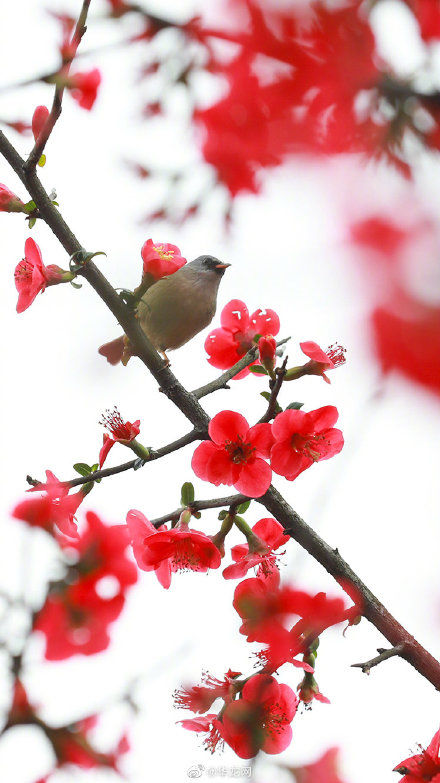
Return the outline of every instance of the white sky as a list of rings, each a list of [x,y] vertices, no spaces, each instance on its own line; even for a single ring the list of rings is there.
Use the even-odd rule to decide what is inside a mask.
[[[361,215],[365,204],[385,203],[389,208],[411,187],[397,178],[341,160],[330,164],[297,162],[266,176],[263,196],[237,199],[231,234],[226,237],[214,203],[207,206],[201,218],[183,227],[138,225],[137,218],[154,208],[145,185],[134,180],[121,161],[127,157],[169,165],[197,160],[190,136],[181,130],[182,101],[171,99],[172,120],[140,125],[136,113],[145,98],[145,85],[132,85],[141,50],[133,48],[84,59],[80,67],[101,67],[103,86],[93,113],[84,112],[66,95],[63,115],[47,148],[48,163],[41,176],[47,189],[56,188],[63,216],[86,248],[108,252],[98,262],[113,284],[130,288],[139,281],[141,244],[148,238],[176,243],[188,259],[207,252],[233,263],[220,288],[219,307],[234,297],[245,299],[251,309],[273,306],[280,314],[283,336],[292,335],[289,352],[293,365],[302,359],[296,342],[309,338],[325,345],[337,340],[348,346],[348,364],[333,374],[331,387],[312,377],[284,388],[280,403],[299,399],[307,409],[335,403],[347,444],[340,456],[312,468],[291,484],[277,477],[274,482],[300,514],[342,554],[397,618],[436,656],[440,656],[440,586],[438,572],[438,429],[440,422],[439,400],[395,378],[389,380],[379,401],[372,402],[379,376],[368,349],[363,283],[343,243],[343,216],[347,203]],[[3,326],[3,509],[5,516],[25,491],[25,474],[41,477],[49,467],[63,480],[73,476],[72,463],[96,460],[103,433],[97,422],[103,410],[116,404],[126,419],[141,418],[141,442],[156,447],[189,430],[187,423],[158,391],[139,361],[113,369],[96,353],[96,347],[119,332],[113,318],[85,283],[79,292],[67,285],[51,289],[18,317],[13,272],[29,232],[20,216],[0,216],[2,257],[0,291]],[[113,632],[113,645],[104,654],[55,664],[43,663],[40,639],[33,646],[24,682],[47,719],[60,724],[105,706],[136,674],[146,675],[137,696],[142,709],[131,735],[133,750],[124,767],[130,783],[159,779],[185,782],[190,766],[203,763],[205,778],[222,767],[246,766],[229,749],[214,758],[203,752],[197,737],[174,724],[183,716],[172,709],[172,692],[181,682],[198,681],[203,669],[220,676],[228,667],[250,671],[250,647],[238,633],[239,622],[231,604],[235,583],[223,581],[220,573],[175,575],[170,591],[164,591],[152,575],[142,573]],[[427,744],[438,727],[438,698],[432,686],[400,659],[386,662],[366,677],[349,665],[372,657],[384,639],[364,621],[344,637],[332,630],[322,639],[316,678],[331,702],[294,718],[292,746],[280,758],[261,757],[255,770],[258,783],[283,780],[272,761],[297,765],[308,762],[334,743],[341,746],[346,783],[395,782],[392,768],[420,743]],[[124,521],[128,508],[138,508],[152,518],[178,506],[181,482],[193,479],[198,497],[216,496],[217,490],[191,476],[192,447],[134,473],[124,474],[97,486],[84,504],[114,524]],[[57,26],[45,16],[43,0],[23,0],[0,7],[0,73],[5,84],[54,67]],[[20,728],[0,742],[0,777],[9,783],[31,783],[50,768],[50,751],[36,732]],[[263,409],[260,380],[251,377],[204,401],[210,415],[230,406],[256,421]],[[192,389],[216,375],[203,356],[204,332],[172,357],[173,371]],[[3,523],[0,581],[16,592],[23,587],[20,559],[24,537],[19,523]],[[284,577],[310,589],[337,591],[332,579],[292,542]],[[34,106],[51,100],[51,88],[41,85],[0,96],[0,116],[30,117]],[[27,595],[37,595],[42,574],[55,565],[39,531],[32,533],[25,584]],[[440,193],[438,161],[420,157],[414,189],[435,215]],[[382,11],[393,24],[393,53],[405,67],[409,33],[391,1]],[[65,253],[40,221],[31,233],[42,249],[45,262],[67,266]],[[87,48],[120,36],[134,25],[129,20],[118,27],[109,22],[87,31]],[[25,199],[26,193],[1,159],[0,179]],[[95,772],[54,776],[54,781],[109,780]],[[183,17],[197,4],[170,2],[165,6]],[[301,676],[284,666],[279,679],[295,687]],[[204,514],[200,524],[208,532],[216,531],[216,515]],[[131,458],[121,447],[114,447],[108,465]],[[51,4],[52,9],[78,11],[79,1]],[[264,515],[255,503],[247,516],[252,524]],[[30,150],[30,140],[13,137],[23,155]],[[118,729],[112,714],[104,740]],[[105,4],[92,3],[92,16],[101,14]],[[158,1],[150,9],[164,10]]]

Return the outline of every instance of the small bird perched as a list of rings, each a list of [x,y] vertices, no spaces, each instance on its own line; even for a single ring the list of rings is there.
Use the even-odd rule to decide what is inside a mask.
[[[215,256],[203,255],[186,264],[173,274],[161,278],[148,289],[139,301],[136,312],[143,331],[154,346],[164,356],[165,362],[170,363],[165,351],[179,348],[210,324],[215,314],[219,284],[226,269],[230,264],[220,262]],[[99,347],[99,353],[107,358],[108,363],[115,364],[124,359],[128,361],[126,337],[122,336]]]

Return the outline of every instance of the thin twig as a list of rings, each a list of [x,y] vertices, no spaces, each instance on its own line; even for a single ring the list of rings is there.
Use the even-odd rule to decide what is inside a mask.
[[[286,372],[288,357],[286,356],[281,367],[275,370],[276,377],[272,388],[266,412],[261,418],[258,423],[268,423],[275,417],[277,408],[277,398],[282,386]]]
[[[369,674],[371,669],[379,664],[384,661],[392,657],[401,656],[404,649],[404,644],[400,644],[390,649],[378,648],[377,652],[380,654],[369,660],[363,663],[351,664],[352,668],[360,668],[364,674]]]
[[[69,55],[63,59],[62,67],[60,72],[61,80],[56,86],[51,110],[44,126],[36,139],[34,146],[25,164],[26,171],[30,171],[36,166],[40,159],[50,136],[57,121],[61,114],[62,108],[62,100],[65,88],[65,84],[70,70],[71,65],[86,29],[87,16],[91,0],[83,0],[82,8],[71,40],[69,46]]]
[[[60,482],[61,486],[72,488],[77,486],[121,473],[142,466],[142,461],[138,458],[111,468],[107,468],[93,472],[85,476],[81,476],[64,482]],[[155,461],[192,443],[203,438],[204,434],[196,430],[192,430],[191,432],[172,442],[156,450],[150,450],[150,458],[143,462],[145,464]]]
[[[192,391],[192,394],[198,399],[199,399],[221,389],[229,389],[228,382],[237,375],[240,371],[244,369],[254,362],[257,357],[258,351],[258,346],[256,345],[251,347],[247,353],[235,364],[216,379],[203,386]],[[289,341],[291,337],[287,337],[277,342],[277,348],[283,345]]]
[[[195,511],[199,511],[217,508],[221,508],[226,507],[236,509],[237,506],[249,500],[247,496],[240,494],[236,494],[230,496],[214,499],[194,501],[190,506],[191,510]],[[157,527],[168,522],[173,522],[179,519],[180,515],[184,511],[184,507],[180,507],[174,511],[168,513],[161,517],[151,520],[152,524]]]

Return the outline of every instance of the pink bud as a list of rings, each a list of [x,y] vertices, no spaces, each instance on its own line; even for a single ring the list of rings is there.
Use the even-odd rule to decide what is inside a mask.
[[[276,341],[274,337],[270,335],[260,337],[258,344],[259,352],[259,358],[260,362],[268,372],[272,372],[274,368],[276,359]]]
[[[23,201],[17,196],[4,185],[0,183],[0,212],[20,212],[25,211]]]
[[[49,111],[46,106],[38,105],[35,110],[32,119],[32,132],[36,143],[46,123],[49,116]]]

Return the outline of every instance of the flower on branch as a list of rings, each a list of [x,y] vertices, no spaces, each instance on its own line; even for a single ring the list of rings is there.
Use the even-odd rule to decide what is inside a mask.
[[[116,442],[126,445],[133,441],[140,432],[140,420],[136,420],[134,423],[124,422],[116,406],[112,411],[108,410],[103,414],[100,423],[108,430],[110,434],[103,434],[103,445],[99,454],[99,467],[102,468],[109,452]]]
[[[286,545],[290,538],[285,532],[281,524],[273,518],[263,518],[255,524],[248,538],[248,543],[234,546],[231,550],[231,554],[234,564],[224,568],[223,575],[225,579],[232,579],[244,577],[250,568],[258,567],[257,574],[261,579],[275,577],[275,582],[279,581],[277,560],[284,552],[275,555],[275,550]]]
[[[265,337],[279,334],[280,322],[277,313],[270,309],[258,309],[250,315],[247,306],[241,300],[233,299],[223,309],[221,315],[221,327],[215,329],[209,333],[205,341],[205,349],[209,356],[208,362],[216,368],[226,370],[233,366],[254,344],[254,338],[258,335]],[[234,379],[245,377],[250,371],[246,368],[236,375]]]
[[[219,413],[210,421],[208,430],[211,440],[202,442],[195,450],[192,460],[192,468],[198,477],[217,486],[221,484],[232,485],[239,491],[250,497],[260,497],[267,491],[271,481],[271,470],[264,458],[268,458],[273,441],[269,424],[258,424],[250,428],[248,423],[242,415],[232,411],[226,410]]]
[[[174,692],[174,702],[176,707],[181,708],[188,709],[196,713],[203,713],[208,711],[216,700],[220,698],[227,702],[234,698],[237,691],[233,681],[242,673],[233,671],[229,669],[226,673],[223,680],[219,680],[206,672],[203,676],[203,684],[179,689]]]
[[[330,370],[342,365],[347,361],[345,355],[347,349],[337,344],[333,344],[325,351],[320,348],[318,344],[312,341],[309,341],[300,343],[300,347],[304,354],[311,359],[302,369],[304,374],[319,375],[329,384],[330,380],[325,373]]]
[[[32,238],[28,238],[25,243],[25,256],[16,266],[14,275],[15,285],[19,295],[16,309],[19,314],[27,309],[32,303],[40,291],[43,292],[49,286],[70,281],[74,276],[72,273],[62,269],[56,265],[50,265],[46,267],[43,263],[41,251],[39,247]]]
[[[88,512],[86,516],[87,526],[76,541],[62,547],[68,551],[70,563],[67,580],[61,580],[49,594],[36,619],[35,630],[41,631],[45,637],[45,656],[47,660],[63,660],[76,654],[91,655],[106,649],[110,643],[109,626],[120,615],[125,603],[126,591],[137,581],[137,569],[127,556],[126,550],[129,540],[125,525],[106,526],[95,513]]]
[[[419,781],[430,781],[433,783],[440,783],[440,759],[439,755],[440,743],[440,728],[435,734],[431,742],[426,750],[420,747],[420,753],[414,755],[402,761],[393,770],[403,775],[399,783],[416,783]]]
[[[307,413],[303,411],[289,409],[277,415],[272,425],[272,434],[275,441],[270,454],[270,461],[272,469],[278,474],[284,476],[289,480],[293,480],[302,472],[318,461],[328,459],[341,451],[344,443],[342,432],[333,427],[338,418],[338,410],[333,406],[326,406]]]
[[[219,567],[221,560],[221,554],[210,538],[200,531],[190,529],[186,521],[181,519],[175,527],[169,530],[163,525],[157,530],[146,517],[140,511],[132,510],[127,513],[127,524],[130,533],[135,559],[140,569],[147,571],[154,570],[160,583],[165,589],[169,588],[171,581],[171,573],[179,571],[190,571],[205,572],[209,569],[214,569]]]
[[[169,243],[154,243],[152,239],[148,239],[143,245],[141,250],[141,254],[143,261],[143,275],[148,275],[156,280],[168,275],[172,274],[186,264],[186,259],[182,256],[178,247]]]
[[[45,484],[38,484],[28,492],[45,492],[41,497],[33,497],[27,498],[16,505],[12,513],[13,517],[24,521],[31,526],[42,528],[59,538],[56,528],[64,535],[70,538],[77,538],[78,534],[75,515],[84,498],[82,490],[69,496],[69,488],[64,486],[51,471],[47,470],[46,474],[47,480]]]
[[[276,348],[277,346],[275,338],[271,335],[261,336],[258,342],[259,358],[260,363],[270,374],[273,373],[276,361]]]
[[[47,107],[43,105],[38,105],[34,111],[32,119],[32,131],[34,139],[37,144],[40,135],[46,123],[49,116],[49,111]]]
[[[271,676],[263,674],[256,674],[245,683],[240,699],[228,703],[222,715],[221,732],[222,737],[241,759],[253,758],[261,750],[269,754],[278,754],[285,750],[290,744],[292,737],[291,723],[297,710],[298,700],[293,690],[288,685],[280,684]]]

